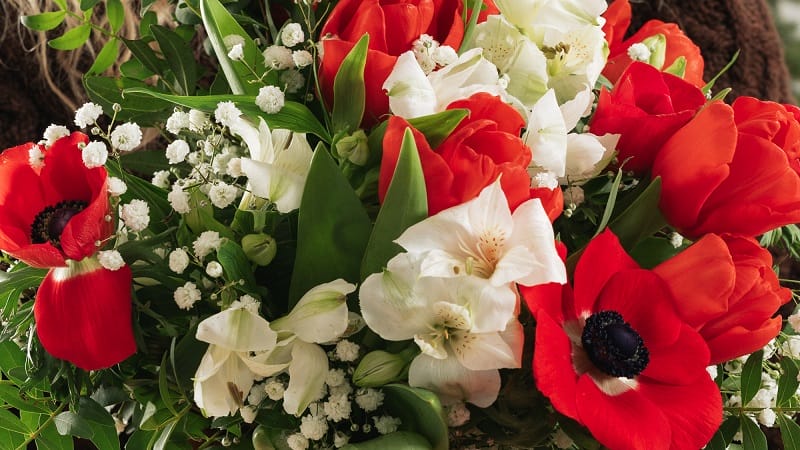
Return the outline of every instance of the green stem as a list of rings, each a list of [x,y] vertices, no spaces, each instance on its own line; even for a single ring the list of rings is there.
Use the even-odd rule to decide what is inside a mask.
[[[68,403],[63,403],[55,410],[54,410],[44,422],[26,438],[26,440],[15,449],[18,450],[25,450],[28,446],[28,444],[32,442],[40,435],[42,431],[50,425],[53,421],[55,416],[59,415],[66,407]]]

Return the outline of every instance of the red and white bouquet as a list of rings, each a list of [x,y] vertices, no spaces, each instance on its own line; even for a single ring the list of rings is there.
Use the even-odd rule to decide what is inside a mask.
[[[63,51],[81,46],[94,29],[109,39],[83,80],[90,100],[75,113],[74,127],[51,125],[41,139],[0,153],[0,246],[5,256],[0,282],[0,403],[0,432],[10,448],[73,448],[73,437],[88,439],[101,449],[206,448],[304,449],[589,448],[631,449],[768,448],[764,430],[778,426],[786,449],[799,442],[800,314],[794,314],[792,280],[779,280],[769,248],[797,257],[800,244],[800,108],[744,96],[728,104],[704,79],[701,52],[677,26],[653,20],[625,39],[631,17],[627,0],[407,0],[273,1],[180,0],[169,23],[157,22],[149,1],[142,2],[139,37],[120,36],[124,15],[121,0],[83,1],[80,12],[57,0],[52,11],[21,18],[31,29],[65,31],[50,44]],[[63,30],[66,17],[81,19],[76,27]],[[146,128],[161,132],[148,140]]]

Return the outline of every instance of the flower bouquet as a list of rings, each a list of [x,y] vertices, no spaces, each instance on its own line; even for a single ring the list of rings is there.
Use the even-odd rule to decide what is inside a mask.
[[[454,448],[767,449],[767,437],[799,449],[800,315],[794,313],[792,279],[778,279],[772,254],[800,257],[800,108],[741,96],[731,104],[704,78],[701,52],[675,25],[652,21],[626,39],[631,12],[628,1],[579,0],[249,1],[179,0],[168,17],[159,19],[147,0],[134,12],[139,34],[125,37],[119,30],[131,13],[120,0],[59,1],[48,12],[21,17],[27,28],[54,32],[49,46],[65,51],[81,47],[93,33],[106,41],[82,80],[90,100],[76,111],[74,124],[48,126],[41,139],[0,153],[0,318],[0,448],[71,449],[91,442],[100,449],[441,449]]]

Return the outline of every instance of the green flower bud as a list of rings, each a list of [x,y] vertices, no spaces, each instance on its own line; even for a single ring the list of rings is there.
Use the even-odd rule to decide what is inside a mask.
[[[363,166],[367,162],[369,155],[368,139],[367,136],[363,130],[359,129],[352,134],[341,139],[335,145],[337,153],[340,158],[346,158],[356,165]]]
[[[254,450],[275,450],[275,447],[270,438],[268,430],[262,425],[258,425],[254,431],[252,437],[252,442]]]
[[[242,238],[241,245],[248,259],[260,266],[266,266],[273,260],[277,252],[277,244],[272,236],[262,233],[248,234]]]
[[[665,62],[666,52],[666,37],[662,34],[656,34],[645,39],[641,42],[651,51],[648,63],[660,70],[661,70]]]
[[[404,379],[407,375],[408,367],[412,358],[417,354],[416,349],[412,348],[404,351],[398,354],[394,354],[380,350],[373,351],[367,354],[362,358],[354,372],[352,378],[354,385],[361,387],[378,387],[386,384]]]

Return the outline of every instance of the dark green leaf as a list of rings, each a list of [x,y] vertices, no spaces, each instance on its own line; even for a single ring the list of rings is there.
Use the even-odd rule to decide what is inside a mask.
[[[705,450],[726,450],[733,439],[734,436],[740,428],[740,421],[738,417],[732,416],[725,420],[707,445]]]
[[[174,416],[178,416],[178,413],[174,406],[175,401],[169,387],[168,379],[169,369],[167,363],[169,354],[165,352],[162,357],[161,363],[158,369],[158,387],[160,396],[162,401],[167,408]]]
[[[336,74],[333,88],[334,92],[333,109],[331,117],[334,133],[351,133],[359,128],[365,109],[365,98],[364,71],[369,41],[369,34],[364,34],[343,60]]]
[[[20,262],[15,270],[10,272],[0,271],[0,293],[2,293],[31,288],[39,285],[47,273],[47,269],[42,269],[26,266]]]
[[[124,9],[121,0],[106,0],[106,14],[108,18],[112,33],[117,33],[120,29],[124,21]]]
[[[156,172],[162,170],[169,170],[169,165],[163,147],[162,149],[128,152],[121,155],[120,159],[121,165],[131,172],[139,174],[143,174],[150,176]]]
[[[63,436],[59,434],[55,425],[50,419],[52,413],[48,411],[48,414],[40,414],[21,412],[20,416],[30,429],[38,430],[35,440],[37,450],[74,450],[73,439],[69,436]],[[16,446],[11,448],[17,448]]]
[[[683,247],[675,248],[670,240],[662,237],[647,237],[637,244],[630,252],[631,257],[644,268],[650,269],[667,260],[683,250]]]
[[[195,91],[198,69],[192,53],[191,46],[173,31],[165,27],[157,25],[152,25],[151,30],[178,84],[181,88],[181,92],[185,95],[192,95]]]
[[[766,437],[761,429],[753,420],[743,414],[741,417],[742,445],[744,450],[768,450]]]
[[[51,30],[59,26],[63,22],[66,12],[62,10],[58,11],[47,12],[35,15],[25,16],[21,16],[21,21],[23,25],[33,30],[40,31],[46,31]]]
[[[163,74],[167,66],[165,61],[157,56],[147,43],[141,40],[134,40],[122,39],[126,46],[131,52],[135,58],[141,62],[143,66],[150,70],[152,72],[159,75]]]
[[[438,397],[430,391],[401,384],[390,384],[383,387],[386,398],[384,404],[391,415],[400,418],[402,422],[401,429],[415,432],[424,436],[432,449],[437,450],[447,450],[449,439],[448,429],[443,409]]]
[[[111,38],[103,47],[97,56],[94,62],[87,72],[89,74],[100,74],[110,67],[116,60],[119,52],[119,41],[115,38]]]
[[[88,10],[93,8],[100,0],[81,0],[80,5],[80,9],[83,11],[88,11]]]
[[[317,285],[342,278],[355,284],[360,278],[360,265],[367,243],[371,229],[371,222],[360,200],[327,151],[320,144],[315,151],[309,171],[301,202],[298,219],[297,253],[291,283],[289,298],[289,310],[309,290]]]
[[[422,436],[414,432],[402,431],[397,431],[366,441],[355,444],[349,444],[342,447],[342,450],[382,450],[386,449],[419,450],[428,450],[432,449],[430,443]]]
[[[134,93],[122,95],[123,89],[137,87],[146,87],[146,83],[129,78],[116,79],[108,77],[94,76],[86,76],[83,80],[85,89],[92,101],[101,105],[105,111],[111,112],[114,102],[123,105],[123,109],[117,115],[118,121],[134,121],[143,126],[149,125],[161,120],[165,120],[172,112],[172,105],[168,102],[156,99],[151,96]]]
[[[160,433],[153,447],[153,450],[163,450],[168,449],[167,445],[172,434],[178,421],[171,421]]]
[[[619,188],[622,178],[623,170],[619,169],[617,174],[611,186],[611,189],[608,200],[605,206],[601,220],[594,235],[595,236],[599,235],[605,228],[612,215],[617,198]]]
[[[48,42],[48,45],[53,48],[59,50],[73,50],[83,45],[89,38],[91,31],[91,23],[85,23],[67,31],[61,36]]]
[[[157,234],[167,230],[169,217],[172,213],[172,209],[167,200],[167,193],[162,189],[140,178],[121,171],[115,164],[109,164],[107,168],[110,175],[120,178],[126,183],[128,188],[125,194],[120,197],[125,202],[129,202],[133,199],[141,199],[148,203],[150,210],[150,223],[148,228]]]
[[[382,206],[379,212],[367,246],[361,268],[361,280],[365,279],[369,274],[380,272],[391,258],[402,251],[401,247],[394,242],[407,228],[426,218],[428,213],[427,196],[424,178],[417,148],[409,128],[405,132],[398,161]]]
[[[784,406],[789,403],[794,396],[800,383],[798,380],[798,372],[799,372],[797,364],[793,359],[787,357],[783,357],[780,362],[782,373],[778,380],[778,388],[776,400],[778,406]]]
[[[0,384],[0,400],[10,406],[20,411],[22,411],[39,414],[47,414],[51,411],[44,406],[38,403],[34,400],[22,397],[23,394],[17,386],[10,384]]]
[[[8,430],[15,433],[24,434],[28,434],[32,431],[20,420],[20,418],[5,409],[0,409],[0,429]]]
[[[762,368],[763,350],[759,350],[749,356],[742,369],[741,376],[741,384],[742,404],[745,405],[755,396],[761,385],[761,376]]]
[[[15,368],[23,366],[25,361],[25,354],[16,343],[9,341],[0,342],[0,370],[8,376],[10,371]]]
[[[250,262],[241,246],[231,240],[226,240],[221,245],[217,253],[217,258],[223,267],[226,280],[230,282],[235,282],[241,280],[245,282],[239,288],[251,295],[260,296],[257,283]]]
[[[633,248],[637,243],[664,227],[666,223],[658,207],[660,197],[661,181],[658,176],[650,184],[622,213],[610,222],[609,227],[618,237],[623,247],[627,249]]]
[[[781,431],[781,435],[784,449],[800,449],[800,426],[795,421],[781,413],[777,413],[777,418],[778,424]]]
[[[152,33],[150,29],[150,26],[158,23],[158,15],[152,11],[148,11],[143,14],[139,24],[139,34],[141,38],[152,37]],[[156,0],[144,0],[153,2]],[[143,5],[144,8],[144,2]]]
[[[469,114],[469,110],[465,109],[452,109],[429,115],[409,119],[409,123],[415,128],[425,135],[427,141],[433,149],[438,147],[443,140],[452,133],[452,132],[465,117]]]
[[[79,401],[79,408],[77,414],[87,423],[91,430],[92,435],[88,438],[99,448],[105,450],[121,449],[115,426],[114,420],[108,411],[93,400],[87,397],[82,397]]]
[[[243,94],[256,95],[263,84],[251,82],[255,77],[243,62],[230,60],[227,55],[229,50],[224,43],[224,36],[237,35],[243,38],[244,61],[255,69],[256,73],[261,74],[265,72],[263,57],[255,43],[237,22],[226,8],[217,0],[200,0],[200,10],[204,26],[215,54],[234,94]]]

